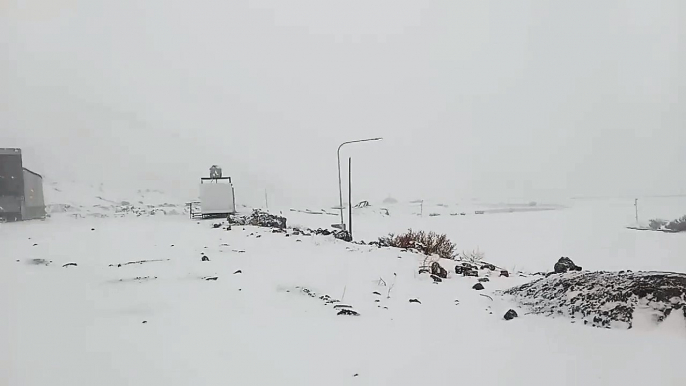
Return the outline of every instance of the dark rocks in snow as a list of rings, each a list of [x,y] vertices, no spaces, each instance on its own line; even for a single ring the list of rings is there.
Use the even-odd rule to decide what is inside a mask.
[[[463,271],[463,276],[478,277],[478,272],[477,270],[465,268]]]
[[[211,226],[215,229],[220,228],[222,224],[220,223],[216,223]]]
[[[31,259],[28,263],[32,265],[42,265],[47,266],[51,264],[53,262],[44,259],[36,258],[35,259]]]
[[[207,257],[209,256],[202,256],[201,261],[206,262],[206,261],[208,262],[211,260]]]
[[[141,264],[151,262],[159,262],[168,261],[171,259],[152,259],[148,260],[132,261],[125,263],[121,264],[121,263],[116,265],[117,267],[121,267],[126,265]],[[109,267],[114,267],[115,265],[110,263]]]
[[[142,324],[147,324],[147,321],[142,321]]]
[[[435,283],[438,283],[442,282],[442,278],[438,276],[432,274],[430,277],[434,280]]]
[[[233,273],[235,274],[240,274],[243,272],[240,270],[238,270]]]
[[[77,266],[77,263],[71,262],[69,263],[67,263],[62,266],[62,267]]]
[[[204,277],[203,279],[207,281],[215,281],[219,278],[216,276],[211,276],[209,277]]]
[[[447,272],[443,267],[442,268],[438,262],[433,262],[431,265],[431,274],[435,276],[437,276],[444,279],[447,278]]]
[[[472,288],[472,289],[477,290],[482,290],[486,288],[480,283],[476,283]]]
[[[351,308],[352,308],[352,306],[344,304],[337,304],[333,306],[334,309]]]
[[[269,214],[258,209],[255,209],[251,215],[247,216],[237,216],[229,215],[228,219],[231,224],[244,225],[249,225],[263,227],[286,229],[287,219],[281,216]]]
[[[519,316],[518,315],[512,308],[505,313],[504,318],[506,320],[511,320]]]
[[[459,266],[455,266],[455,273],[459,275],[464,273],[464,268],[465,267],[457,265]]]
[[[375,291],[374,290],[373,294],[376,295],[380,296],[381,294],[379,292]]]
[[[408,302],[412,303],[416,303],[421,304],[421,302],[417,299],[413,298],[408,300],[410,301]]]
[[[509,277],[509,272],[506,270],[501,270],[500,273],[499,277]]]
[[[569,271],[581,271],[582,267],[575,265],[573,261],[568,257],[561,257],[558,261],[554,266],[554,273],[565,273]]]
[[[503,293],[513,296],[518,303],[528,308],[534,313],[548,315],[560,315],[584,320],[584,323],[597,327],[616,327],[631,328],[637,313],[645,313],[657,323],[676,314],[674,310],[679,310],[678,314],[686,318],[686,274],[661,272],[569,272],[565,274],[551,276],[509,289]]]
[[[428,268],[424,267],[422,268],[420,268],[418,272],[420,274],[426,273],[430,273],[430,270]]]
[[[491,281],[488,279],[490,278],[483,277],[485,278],[479,278],[478,281],[482,283]]]
[[[496,269],[496,267],[492,264],[488,264],[488,263],[481,266],[481,269],[487,269],[491,271],[495,271]]]
[[[338,315],[357,316],[361,315],[358,312],[351,309],[342,309],[336,314]]]
[[[352,236],[349,231],[343,230],[338,230],[333,232],[333,234],[335,238],[343,241],[350,242],[352,241]]]

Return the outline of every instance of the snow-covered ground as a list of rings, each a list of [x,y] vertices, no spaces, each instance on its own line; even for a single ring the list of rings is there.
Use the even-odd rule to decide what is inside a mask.
[[[454,275],[454,262],[443,260],[450,277],[437,285],[426,275],[416,273],[424,258],[412,253],[346,243],[329,236],[289,236],[254,227],[212,228],[213,221],[193,221],[182,215],[101,217],[55,214],[47,220],[0,225],[0,309],[0,385],[415,385],[419,384],[536,385],[684,385],[682,362],[686,355],[686,331],[681,323],[666,321],[660,326],[647,325],[629,330],[605,330],[571,323],[569,319],[528,314],[494,292],[530,281],[532,277],[491,275],[483,291],[472,290],[477,278]],[[388,216],[377,206],[355,210],[355,238],[369,241],[387,233],[413,228],[446,232],[463,250],[480,249],[490,262],[514,271],[549,271],[560,256],[569,256],[586,269],[655,269],[686,272],[686,235],[631,231],[624,228],[634,220],[633,201],[578,201],[556,210],[475,214],[490,207],[483,204],[437,206],[426,202],[420,218],[418,204],[387,205]],[[337,216],[283,210],[290,226],[323,227],[339,221]],[[655,216],[677,217],[686,211],[678,200],[669,202]],[[79,197],[66,195],[53,203],[74,203],[86,214],[97,201],[81,204]],[[351,306],[360,316],[337,315],[336,303]],[[520,316],[508,322],[502,317],[512,307]],[[110,194],[112,201],[133,201],[132,196]],[[326,295],[341,302],[328,304],[320,297]]]

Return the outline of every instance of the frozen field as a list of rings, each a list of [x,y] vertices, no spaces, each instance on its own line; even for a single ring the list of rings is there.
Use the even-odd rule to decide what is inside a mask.
[[[626,330],[605,330],[574,324],[568,319],[528,315],[493,292],[532,280],[524,277],[490,277],[483,292],[471,289],[477,279],[451,275],[439,285],[417,271],[424,257],[407,252],[356,245],[321,236],[290,236],[256,228],[211,229],[212,221],[193,222],[183,215],[111,218],[78,218],[63,213],[44,221],[0,225],[0,308],[0,385],[443,385],[466,384],[489,385],[684,385],[683,361],[686,356],[686,324],[675,318],[655,327]],[[568,208],[546,211],[474,215],[474,206],[465,206],[466,216],[450,216],[463,207],[425,205],[423,218],[416,215],[417,205],[399,204],[388,206],[390,216],[380,215],[378,206],[356,210],[355,237],[369,241],[386,233],[412,228],[447,232],[461,250],[481,249],[488,261],[514,271],[549,271],[560,256],[568,256],[586,269],[648,269],[686,272],[686,235],[625,230],[634,220],[633,200],[573,202]],[[290,224],[315,228],[337,222],[336,216],[283,211]],[[686,212],[681,200],[645,204],[646,217],[678,217]],[[354,308],[361,316],[344,316],[319,297],[326,295]],[[502,316],[513,307],[521,317],[506,322]],[[45,259],[49,265],[31,264],[32,259]],[[451,272],[455,263],[440,261]]]

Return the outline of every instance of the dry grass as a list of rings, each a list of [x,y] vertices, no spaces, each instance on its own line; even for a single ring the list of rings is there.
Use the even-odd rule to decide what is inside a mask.
[[[451,242],[445,234],[438,234],[434,232],[414,231],[410,228],[407,232],[399,235],[390,234],[386,237],[379,238],[379,244],[405,249],[415,249],[427,255],[437,255],[442,258],[452,259],[457,255],[455,254],[456,244]]]

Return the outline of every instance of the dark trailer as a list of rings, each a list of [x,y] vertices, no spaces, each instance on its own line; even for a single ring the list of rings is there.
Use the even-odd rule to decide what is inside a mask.
[[[22,154],[20,149],[10,148],[0,148],[0,221],[15,221],[45,218],[46,214],[44,201],[42,181],[42,176],[23,167]]]

